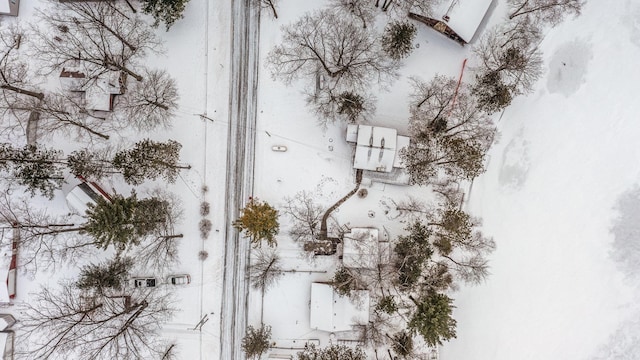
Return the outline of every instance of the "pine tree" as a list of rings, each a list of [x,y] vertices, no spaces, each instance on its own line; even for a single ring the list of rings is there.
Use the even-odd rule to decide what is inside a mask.
[[[117,173],[112,166],[109,157],[108,150],[99,151],[95,151],[87,149],[83,149],[74,151],[68,155],[66,160],[68,168],[74,175],[83,177],[87,179],[98,180],[108,174]]]
[[[391,346],[395,352],[395,353],[404,358],[405,358],[413,353],[413,340],[410,334],[403,330],[397,333],[391,338],[392,342]]]
[[[428,345],[433,346],[442,345],[442,341],[446,341],[456,337],[456,322],[452,317],[452,299],[443,294],[435,293],[422,295],[420,299],[416,299],[412,296],[408,297],[417,306],[408,324],[409,330],[420,334]]]
[[[431,230],[419,222],[415,222],[406,229],[410,232],[407,236],[399,236],[394,251],[396,255],[395,267],[398,272],[398,278],[399,284],[402,289],[410,289],[416,285],[421,278],[425,263],[430,259],[433,254],[433,250],[430,244]]]
[[[391,58],[395,60],[400,60],[409,56],[413,49],[413,42],[417,30],[414,24],[404,21],[394,21],[389,23],[385,29],[382,38],[382,47],[385,53]]]
[[[338,114],[346,116],[349,122],[353,123],[357,121],[360,116],[366,111],[365,104],[365,98],[357,93],[346,91],[338,95],[337,100],[337,112]]]
[[[156,179],[160,177],[169,182],[174,183],[178,175],[179,170],[184,169],[188,169],[191,167],[178,164],[179,158],[179,153],[182,145],[173,139],[163,143],[154,141],[149,139],[145,139],[136,143],[133,149],[118,151],[112,161],[113,167],[121,172],[126,182],[133,185],[138,185],[142,183],[147,179]]]
[[[133,264],[133,259],[117,257],[101,264],[91,264],[84,266],[81,270],[80,276],[75,286],[83,290],[94,290],[101,294],[110,289],[118,291],[122,289],[126,282],[130,270]]]
[[[189,0],[143,0],[143,11],[148,14],[152,15],[155,21],[153,25],[155,27],[159,26],[160,22],[164,22],[167,32],[176,20],[183,19],[183,13]]]
[[[267,351],[270,347],[271,330],[271,326],[262,325],[260,328],[256,329],[252,326],[248,326],[246,336],[242,340],[242,349],[246,354],[248,358],[260,359],[261,355]]]
[[[62,170],[63,161],[61,160],[62,152],[58,150],[46,149],[41,149],[33,145],[26,145],[22,148],[15,148],[10,144],[0,144],[0,169],[11,174],[11,177],[20,185],[25,186],[33,197],[38,190],[43,196],[52,199],[55,190],[60,188],[64,181]]]
[[[478,107],[489,114],[499,111],[510,105],[512,98],[512,94],[515,90],[505,85],[500,76],[499,72],[492,71],[484,74],[485,75],[476,75],[476,82],[471,89],[471,94],[477,98]]]
[[[343,296],[349,296],[353,290],[357,290],[357,281],[347,268],[340,267],[336,272],[331,280],[331,284],[335,292]]]
[[[136,194],[134,193],[127,198],[117,195],[109,201],[100,198],[95,206],[87,210],[87,221],[83,231],[90,235],[96,240],[99,247],[106,248],[110,245],[114,245],[117,249],[123,249],[132,244],[138,244],[142,238],[162,229],[167,220],[160,215],[168,215],[167,203],[156,198],[138,200]]]
[[[278,246],[275,237],[279,233],[278,211],[266,202],[262,202],[252,197],[243,210],[240,217],[232,225],[241,231],[244,231],[255,248],[261,245],[262,240],[266,240],[269,246]]]

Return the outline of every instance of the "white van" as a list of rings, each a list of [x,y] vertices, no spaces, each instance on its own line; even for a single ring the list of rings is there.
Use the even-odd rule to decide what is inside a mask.
[[[107,201],[111,201],[109,195],[95,183],[87,181],[82,178],[79,179],[83,181],[73,188],[66,196],[66,202],[71,212],[84,215],[90,206],[95,206],[99,200],[101,198]]]

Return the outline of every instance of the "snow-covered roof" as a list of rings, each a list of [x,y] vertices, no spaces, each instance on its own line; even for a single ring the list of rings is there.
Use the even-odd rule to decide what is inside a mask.
[[[379,236],[378,229],[372,228],[352,228],[350,233],[344,233],[343,242],[343,266],[351,268],[375,268],[378,263],[379,256],[378,237]]]
[[[89,205],[95,205],[100,198],[107,200],[110,199],[102,192],[104,191],[89,182],[82,182],[76,186],[67,194],[65,198],[70,211],[84,216],[86,212],[89,208]]]
[[[10,9],[9,0],[0,0],[0,13],[9,13],[10,11]]]
[[[85,97],[87,108],[99,111],[112,111],[112,94],[120,94],[120,87],[118,82],[114,80],[112,76],[108,78],[99,78],[92,84],[86,88]]]
[[[346,141],[354,143],[357,142],[358,126],[360,125],[354,124],[348,124],[347,126]]]
[[[12,360],[14,352],[13,349],[14,343],[13,345],[15,335],[13,331],[9,331],[7,332],[0,332],[0,354],[2,360]]]
[[[85,74],[81,71],[77,69],[71,69],[63,68],[60,74],[59,79],[62,89],[68,91],[84,91],[83,87],[85,83],[86,79]]]
[[[467,43],[472,40],[479,26],[487,12],[493,0],[449,0],[441,3],[434,10],[434,19],[443,21]],[[448,16],[448,20],[444,20],[444,16]]]
[[[86,108],[98,111],[112,111],[112,94],[121,94],[121,89],[119,80],[120,72],[111,72],[92,81],[87,82],[87,78],[83,72],[77,69],[63,69],[59,77],[62,89],[69,91],[85,92]]]
[[[13,325],[16,321],[14,317],[10,314],[0,314],[0,331],[3,331],[7,329]]]
[[[354,162],[354,168],[359,169],[386,172],[391,172],[396,154],[397,132],[395,129],[365,125],[358,125],[356,141],[356,148]],[[353,128],[348,127],[347,134],[347,141],[353,138],[352,132]]]
[[[330,285],[319,283],[311,283],[311,292],[310,325],[312,329],[331,332],[352,330],[353,325],[365,323],[369,320],[369,295],[368,291],[364,290],[357,291],[356,297],[361,301],[355,305],[349,298],[337,294]]]

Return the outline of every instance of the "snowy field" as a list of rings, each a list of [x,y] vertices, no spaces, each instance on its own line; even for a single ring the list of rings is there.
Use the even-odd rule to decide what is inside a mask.
[[[484,218],[484,231],[495,238],[498,247],[492,258],[492,275],[484,285],[461,290],[457,295],[458,338],[442,347],[442,359],[640,359],[638,288],[640,217],[638,185],[640,181],[640,158],[637,90],[640,79],[637,62],[640,57],[640,4],[636,1],[588,1],[581,17],[568,21],[549,31],[541,46],[545,56],[544,76],[531,96],[517,99],[505,112],[499,123],[501,138],[491,151],[487,173],[474,182],[468,209]]]

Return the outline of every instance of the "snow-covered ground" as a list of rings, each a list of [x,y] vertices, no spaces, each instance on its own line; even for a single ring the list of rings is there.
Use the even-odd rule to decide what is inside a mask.
[[[635,100],[640,74],[635,65],[640,57],[640,3],[633,0],[607,2],[590,0],[582,16],[549,30],[541,45],[545,60],[544,74],[532,95],[517,98],[498,121],[501,137],[491,151],[487,172],[474,182],[467,210],[484,219],[484,233],[495,238],[498,248],[491,258],[491,275],[485,284],[454,293],[459,337],[441,347],[441,359],[585,359],[640,359],[640,307],[634,300],[639,295],[640,235],[640,147],[636,146],[640,131],[636,114],[640,114],[640,102]],[[157,30],[165,42],[166,55],[148,60],[154,66],[167,68],[178,81],[181,100],[175,128],[149,135],[159,139],[175,139],[183,144],[182,159],[193,166],[170,190],[181,197],[186,212],[180,231],[186,235],[180,251],[181,263],[172,271],[191,273],[192,283],[176,292],[181,311],[162,331],[167,340],[178,339],[181,359],[218,359],[224,235],[224,189],[229,86],[229,1],[190,0],[183,19],[168,32]],[[304,102],[300,85],[288,87],[271,79],[265,67],[260,68],[254,195],[280,207],[284,198],[302,190],[315,191],[322,205],[330,205],[354,187],[350,147],[344,140],[345,125],[330,126],[326,131],[320,130]],[[259,292],[251,292],[249,324],[258,325],[261,319],[273,327],[274,339],[319,338],[324,346],[329,335],[307,330],[310,282],[330,279],[335,263],[325,258],[314,265],[323,273],[304,273],[309,264],[299,257],[298,246],[287,238],[288,220],[283,217],[278,249],[287,269],[296,269],[265,296],[264,307]],[[408,111],[409,75],[429,79],[436,73],[457,77],[463,60],[470,56],[468,47],[464,48],[420,24],[414,53],[406,60],[401,76],[388,91],[378,93],[377,111],[370,124],[393,127],[406,134]],[[429,196],[425,189],[373,184],[366,199],[351,198],[335,216],[342,222],[354,226],[385,226],[393,238],[402,231],[402,225],[384,215],[389,198],[401,199],[407,194]],[[280,25],[291,23],[306,11],[320,7],[325,1],[281,0],[278,21],[262,13],[260,59],[279,41]],[[200,240],[198,229],[200,201],[210,201],[213,229],[208,240]],[[36,284],[19,280],[17,301],[28,301],[27,293]],[[21,21],[26,22],[37,2],[21,1]],[[503,21],[504,4],[500,1],[486,26]],[[287,153],[270,151],[272,145],[287,145]],[[192,330],[205,314],[209,319],[199,331]],[[204,262],[198,261],[198,251],[205,249],[210,255]],[[146,134],[124,134],[132,142]],[[212,118],[214,122],[201,120],[197,113]],[[201,191],[203,184],[210,189],[205,195]]]
[[[637,295],[637,255],[625,263],[627,278],[612,256],[624,257],[640,239],[640,198],[638,189],[640,150],[636,140],[640,135],[637,117],[640,105],[635,99],[640,74],[635,67],[640,54],[640,4],[634,1],[604,2],[590,1],[581,16],[550,29],[541,45],[545,58],[544,73],[532,94],[516,99],[498,122],[501,137],[490,153],[487,172],[473,183],[468,210],[484,219],[484,233],[494,237],[498,247],[491,259],[491,275],[485,284],[456,292],[458,338],[441,347],[441,359],[640,359],[640,325],[636,320],[640,310],[633,300]],[[299,190],[310,190],[323,179],[335,182],[336,196],[351,188],[350,153],[342,140],[345,129],[332,127],[323,133],[312,126],[313,116],[306,111],[300,90],[271,81],[264,73],[261,79],[260,122],[258,133],[257,158],[256,196],[275,203]],[[405,130],[407,114],[407,76],[415,75],[428,79],[436,73],[457,76],[462,60],[470,55],[467,50],[420,25],[416,42],[421,46],[406,60],[403,75],[387,93],[379,93],[378,110],[371,123]],[[274,337],[283,336],[283,328],[278,326],[278,309],[293,311],[300,306],[289,303],[299,296],[302,274],[284,282],[266,297],[264,320],[274,327]],[[348,209],[352,198],[337,215],[341,220],[365,226],[367,220],[380,225],[379,217],[373,221],[356,215],[375,208],[373,203]],[[303,12],[302,4],[284,1],[282,1],[279,24],[289,23]],[[277,26],[263,20],[261,49],[266,53],[277,40]],[[504,21],[504,4],[497,5],[487,26]],[[392,185],[369,192],[380,198],[395,191]],[[266,149],[275,144],[289,146],[289,153],[274,153]],[[288,247],[283,235],[281,247]]]
[[[640,265],[638,255],[640,212],[637,187],[640,180],[640,158],[637,89],[640,78],[636,63],[640,57],[640,4],[636,1],[588,1],[582,16],[550,30],[541,46],[545,56],[544,76],[531,96],[517,99],[505,112],[499,124],[502,137],[491,151],[487,173],[474,182],[468,209],[484,218],[484,231],[496,239],[497,249],[492,258],[491,276],[484,285],[464,289],[457,294],[458,339],[442,347],[442,359],[639,359],[640,355],[638,317],[640,309],[637,303]]]

